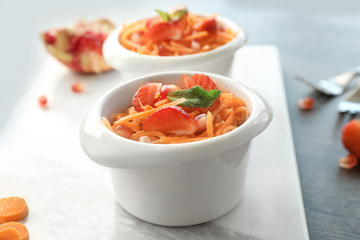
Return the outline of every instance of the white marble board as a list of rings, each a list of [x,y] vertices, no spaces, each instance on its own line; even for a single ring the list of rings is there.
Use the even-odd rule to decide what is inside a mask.
[[[87,109],[100,95],[113,86],[132,77],[115,71],[101,75],[80,75],[72,73],[50,57],[46,62],[11,117],[0,136],[0,197],[13,196],[20,196],[26,199],[30,209],[28,217],[22,221],[29,230],[31,239],[159,239],[293,239],[308,239],[308,234],[289,119],[278,50],[275,46],[268,45],[260,46],[250,46],[245,47],[237,52],[231,76],[255,89],[269,101],[274,111],[274,117],[270,127],[255,140],[252,149],[244,198],[231,212],[213,222],[185,228],[172,228],[157,226],[139,220],[129,215],[116,203],[107,169],[95,164],[84,155],[79,144],[78,131],[80,122]],[[71,91],[71,84],[76,81],[83,81],[87,87],[84,93],[76,94]],[[46,94],[49,99],[49,108],[45,110],[38,108],[37,99],[40,94]]]

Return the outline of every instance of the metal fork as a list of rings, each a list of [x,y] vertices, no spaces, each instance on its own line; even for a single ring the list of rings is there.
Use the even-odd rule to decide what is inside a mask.
[[[299,76],[295,76],[297,80],[299,80],[307,84],[312,87],[319,92],[331,96],[336,96],[341,94],[345,91],[353,80],[358,76],[360,76],[360,66],[358,66],[354,68],[341,74],[331,78],[318,81],[317,83],[314,83]]]
[[[344,97],[344,99],[339,102],[338,107],[338,111],[341,113],[345,113],[347,112],[351,114],[355,114],[360,113],[360,84],[353,89],[347,93]]]

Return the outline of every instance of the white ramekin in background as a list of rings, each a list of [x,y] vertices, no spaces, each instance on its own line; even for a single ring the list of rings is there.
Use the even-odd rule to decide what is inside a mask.
[[[237,36],[232,40],[226,44],[220,47],[210,51],[196,54],[179,56],[152,56],[136,53],[127,49],[120,44],[119,39],[122,30],[122,26],[119,27],[110,34],[103,44],[103,55],[106,62],[114,68],[120,71],[130,72],[136,75],[148,74],[157,72],[173,70],[190,70],[208,72],[226,75],[230,69],[235,52],[245,44],[247,40],[247,36],[245,30],[232,21],[219,15],[216,19],[221,24],[237,32]],[[205,14],[200,14],[205,16]]]
[[[229,133],[206,140],[196,142],[176,144],[151,144],[134,141],[118,136],[106,128],[100,121],[102,116],[109,117],[114,113],[126,110],[131,104],[131,98],[140,85],[146,82],[160,82],[166,84],[174,83],[182,87],[181,77],[182,73],[192,74],[196,72],[184,72],[176,71],[148,75],[127,81],[113,88],[98,99],[88,112],[82,124],[80,132],[80,139],[83,150],[94,161],[104,166],[109,167],[117,200],[123,208],[136,217],[152,223],[170,226],[186,226],[206,222],[222,216],[233,208],[239,202],[242,197],[250,151],[251,140],[266,129],[272,118],[272,110],[266,100],[249,88],[238,82],[217,74],[204,73],[215,79],[220,90],[228,90],[243,99],[250,112],[250,117],[244,124]]]

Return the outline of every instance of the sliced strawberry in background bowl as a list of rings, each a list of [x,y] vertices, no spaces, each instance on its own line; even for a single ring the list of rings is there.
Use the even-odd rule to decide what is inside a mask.
[[[115,29],[115,26],[109,21],[105,19],[100,19],[92,22],[79,21],[73,27],[57,28],[50,29],[41,33],[40,35],[46,48],[51,55],[71,70],[80,73],[96,73],[98,74],[112,70],[112,67],[103,59],[102,48],[103,44],[108,35]]]
[[[210,19],[206,19],[203,21],[199,22],[196,24],[195,24],[194,28],[199,31],[202,31],[215,32],[217,28],[217,23],[215,18],[208,18]]]
[[[205,90],[218,89],[218,88],[216,84],[208,75],[202,74],[194,74],[190,76],[185,74],[182,77],[182,79],[186,87],[186,88],[190,88],[194,86],[200,86]]]
[[[170,22],[158,22],[153,24],[149,24],[149,26],[143,35],[144,41],[148,41],[150,40],[154,41],[171,40],[175,40],[180,39],[182,34],[182,30],[176,23]]]

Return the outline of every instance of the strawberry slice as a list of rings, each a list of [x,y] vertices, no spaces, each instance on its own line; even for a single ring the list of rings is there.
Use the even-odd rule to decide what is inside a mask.
[[[161,88],[159,99],[160,100],[167,98],[168,91],[169,92],[173,91],[182,90],[179,87],[173,84],[169,84],[171,85],[163,85]]]
[[[181,38],[182,34],[182,30],[176,23],[172,22],[157,22],[153,24],[149,24],[149,25],[145,32],[144,31],[143,39],[145,42],[150,40],[154,41],[173,40],[177,40]]]
[[[160,22],[164,22],[163,21],[160,17],[153,17],[146,20],[146,28],[150,28],[149,27],[156,24]]]
[[[151,115],[146,119],[144,120],[143,125],[143,129],[146,131],[160,131],[166,133],[171,133],[179,135],[190,134],[195,133],[198,129],[196,121],[193,116],[184,111],[178,106],[169,106],[158,110]]]
[[[146,83],[140,87],[135,94],[132,99],[132,105],[137,112],[142,112],[143,110],[142,106],[144,106],[148,105],[153,107],[156,101],[156,95],[160,90],[163,84],[159,83]]]
[[[215,19],[216,18],[209,18],[211,19],[207,19],[194,25],[194,28],[198,31],[204,31],[215,32],[217,29],[217,23]]]
[[[190,78],[188,75],[184,74],[182,77],[182,79],[186,87],[186,88],[190,88],[194,86],[199,86],[203,88],[204,90],[208,91],[212,89],[218,89],[217,85],[216,84],[209,76],[202,74],[193,74]]]

